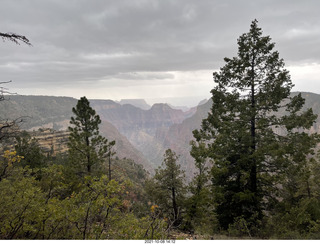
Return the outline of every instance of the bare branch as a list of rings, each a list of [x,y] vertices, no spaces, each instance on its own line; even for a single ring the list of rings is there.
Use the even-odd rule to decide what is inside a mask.
[[[20,117],[14,120],[10,120],[0,121],[0,142],[5,138],[15,137],[20,131],[20,129],[19,125],[24,122],[25,122],[25,118],[29,117],[27,116],[22,116],[24,117]]]
[[[1,33],[0,31],[0,36],[3,40],[4,41],[8,40],[14,42],[15,44],[20,45],[20,42],[22,42],[29,46],[33,46],[32,45],[29,40],[29,39],[24,36],[13,33]]]

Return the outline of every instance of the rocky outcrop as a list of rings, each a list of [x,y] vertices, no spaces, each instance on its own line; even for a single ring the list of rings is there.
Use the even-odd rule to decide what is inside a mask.
[[[144,157],[141,152],[131,145],[127,138],[120,134],[114,126],[107,122],[103,122],[100,126],[100,134],[105,137],[110,141],[115,140],[116,142],[114,149],[116,153],[115,156],[122,158],[126,158],[131,159],[135,161],[135,163],[143,165],[146,170],[153,173],[153,168],[148,161]],[[40,128],[39,130],[30,132],[31,137],[36,139],[39,145],[43,152],[52,156],[55,156],[60,153],[66,153],[68,149],[67,144],[69,140],[69,131],[56,131],[49,128]]]
[[[39,145],[42,150],[46,153],[51,154],[49,155],[55,156],[60,153],[65,153],[68,149],[67,145],[68,141],[69,133],[68,131],[55,131],[51,129],[47,128],[43,129],[39,129],[38,131],[34,131],[30,133],[32,138],[38,139],[37,140]]]

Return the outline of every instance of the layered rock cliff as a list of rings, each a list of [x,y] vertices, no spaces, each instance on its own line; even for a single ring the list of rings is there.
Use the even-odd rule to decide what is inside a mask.
[[[66,153],[68,149],[67,144],[68,142],[69,132],[65,131],[55,131],[51,129],[47,128],[46,128],[31,132],[30,133],[31,137],[37,139],[38,143],[40,147],[44,152],[49,154],[53,156],[55,156],[60,153]]]

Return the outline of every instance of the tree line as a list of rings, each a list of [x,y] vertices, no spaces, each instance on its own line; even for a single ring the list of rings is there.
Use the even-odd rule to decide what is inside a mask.
[[[307,132],[317,118],[312,109],[302,110],[305,101],[300,95],[290,96],[293,84],[281,58],[269,36],[264,37],[256,19],[251,24],[249,31],[238,38],[238,52],[236,57],[224,59],[225,65],[212,75],[216,86],[211,91],[213,104],[208,116],[202,121],[201,128],[193,131],[194,140],[189,143],[197,172],[190,183],[186,183],[184,173],[180,167],[179,156],[171,149],[166,150],[162,165],[155,170],[155,174],[151,176],[140,166],[129,160],[116,158],[112,147],[117,143],[102,137],[99,132],[100,118],[92,108],[86,97],[82,97],[72,111],[74,116],[70,119],[68,153],[54,157],[44,156],[36,141],[26,134],[15,137],[15,151],[4,150],[0,163],[0,239],[153,239],[170,238],[172,231],[192,233],[206,239],[220,235],[230,237],[272,239],[320,239],[320,174],[317,147],[320,139],[319,135]]]

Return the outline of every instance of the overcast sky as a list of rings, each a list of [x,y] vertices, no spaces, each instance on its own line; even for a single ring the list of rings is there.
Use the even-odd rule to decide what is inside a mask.
[[[237,48],[237,38],[243,33],[248,32],[252,20],[257,19],[264,35],[270,35],[291,74],[292,80],[295,85],[294,90],[320,93],[320,1],[314,0],[163,0],[0,0],[0,32],[12,32],[24,35],[32,42],[32,47],[22,44],[18,46],[10,42],[0,42],[0,81],[13,80],[8,87],[10,91],[28,95],[49,95],[79,97],[120,100],[122,98],[145,98],[149,103],[159,101],[154,98],[167,98],[160,101],[174,101],[169,97],[188,98],[182,100],[189,106],[197,103],[202,98],[208,98],[213,87],[212,72],[224,65],[223,58],[236,56]],[[181,105],[177,99],[175,105]]]

